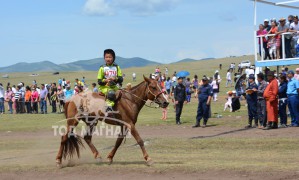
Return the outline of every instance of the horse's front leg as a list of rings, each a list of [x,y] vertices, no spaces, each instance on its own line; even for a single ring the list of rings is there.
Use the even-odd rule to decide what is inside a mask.
[[[95,159],[99,161],[103,160],[102,159],[98,151],[94,145],[93,145],[92,141],[92,137],[93,131],[95,126],[96,128],[96,124],[94,125],[88,125],[89,128],[88,129],[85,135],[84,134],[84,139],[90,148],[93,154]]]
[[[136,130],[135,125],[131,125],[131,133],[132,135],[135,139],[139,145],[142,151],[144,159],[146,160],[147,165],[149,165],[149,166],[153,164],[153,163],[152,159],[148,156],[147,151],[145,149],[144,142],[139,135],[138,131]]]
[[[124,131],[123,127],[125,126],[121,126],[121,130],[120,134],[119,134],[114,147],[107,157],[108,163],[111,164],[112,164],[113,160],[113,158],[117,150],[121,144],[126,135],[127,131],[127,127],[126,126]]]

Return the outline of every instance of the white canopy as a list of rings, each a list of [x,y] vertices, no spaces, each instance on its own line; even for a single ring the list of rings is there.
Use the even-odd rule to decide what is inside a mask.
[[[251,0],[253,1],[262,3],[276,6],[284,7],[288,8],[299,9],[299,3],[298,5],[299,0],[295,0],[285,1],[278,0],[281,2],[277,2],[274,0]]]

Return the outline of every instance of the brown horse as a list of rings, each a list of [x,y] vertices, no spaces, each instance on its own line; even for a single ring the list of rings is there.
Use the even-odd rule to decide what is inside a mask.
[[[75,96],[65,104],[65,114],[67,121],[67,133],[62,137],[60,147],[56,159],[57,166],[62,168],[62,157],[66,158],[67,157],[72,158],[75,153],[80,157],[80,147],[83,146],[82,139],[80,136],[74,134],[74,129],[80,120],[85,122],[91,132],[93,132],[94,127],[96,127],[98,121],[104,121],[109,124],[114,125],[121,126],[121,130],[126,129],[130,130],[131,134],[140,146],[145,160],[148,165],[149,165],[153,162],[145,150],[144,143],[139,134],[135,126],[139,112],[145,104],[148,99],[156,103],[163,108],[167,107],[169,103],[157,81],[155,80],[144,77],[144,81],[128,90],[121,90],[121,98],[115,103],[114,109],[119,113],[114,114],[114,118],[106,118],[101,109],[105,102],[104,97],[94,93],[85,94],[84,96]],[[121,132],[117,139],[114,147],[107,157],[109,164],[113,163],[113,158],[118,148],[121,144],[126,135]],[[90,148],[96,160],[98,158],[102,159],[98,151],[92,143],[92,133],[88,134],[84,135],[83,139],[84,139]],[[88,113],[81,113],[86,111],[88,109]],[[85,102],[95,102],[93,103],[83,103]],[[87,117],[92,117],[94,118],[85,118]],[[93,108],[98,107],[100,108]]]

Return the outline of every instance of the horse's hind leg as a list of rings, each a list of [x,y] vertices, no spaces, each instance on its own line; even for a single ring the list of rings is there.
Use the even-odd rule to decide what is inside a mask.
[[[102,158],[101,157],[98,151],[94,145],[93,146],[92,139],[92,135],[94,127],[96,127],[96,123],[95,125],[87,126],[89,127],[88,132],[84,135],[84,139],[90,148],[93,154],[94,154],[94,158],[100,161],[101,161]]]
[[[127,128],[125,128],[125,132],[124,133],[123,129],[124,131],[123,126],[121,126],[121,133],[119,134],[114,147],[107,157],[109,165],[110,164],[112,164],[113,160],[113,158],[117,150],[121,144],[125,136],[126,136]]]
[[[139,145],[142,151],[144,158],[146,161],[147,165],[150,165],[154,162],[149,157],[145,149],[144,142],[139,135],[138,131],[136,130],[135,125],[131,125],[131,133],[132,135],[135,139]]]
[[[56,164],[58,168],[61,168],[62,166],[62,158],[64,155],[64,151],[66,144],[69,139],[69,133],[72,133],[75,126],[76,127],[78,123],[78,121],[74,119],[72,120],[68,120],[67,130],[66,134],[62,136],[61,141],[60,147],[58,153],[56,157]]]

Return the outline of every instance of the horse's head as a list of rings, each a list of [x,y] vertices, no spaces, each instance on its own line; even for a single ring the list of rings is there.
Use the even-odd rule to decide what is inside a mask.
[[[146,83],[147,83],[147,87],[146,91],[148,99],[158,104],[160,107],[165,108],[167,107],[169,103],[167,98],[164,93],[164,92],[156,79],[151,79],[144,76],[143,76]]]

